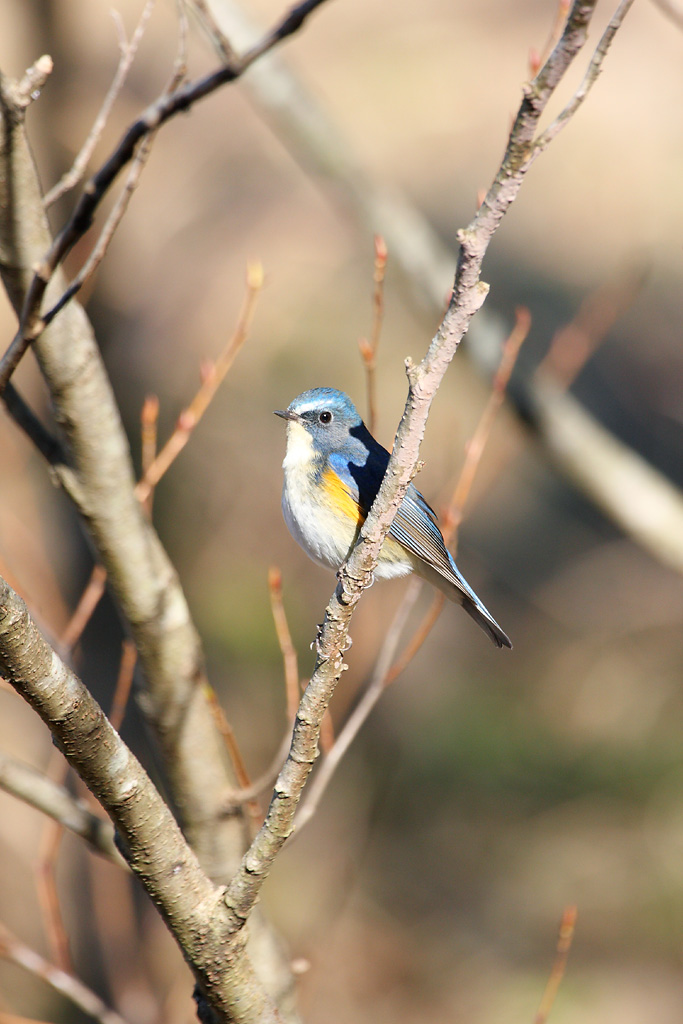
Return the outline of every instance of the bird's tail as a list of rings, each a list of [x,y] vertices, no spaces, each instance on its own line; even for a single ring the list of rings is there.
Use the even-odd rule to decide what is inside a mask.
[[[455,580],[446,577],[433,568],[422,563],[418,572],[444,594],[452,602],[461,604],[464,609],[470,616],[487,634],[498,648],[506,647],[512,649],[512,644],[509,638],[471,588],[462,576],[449,554],[449,559]]]

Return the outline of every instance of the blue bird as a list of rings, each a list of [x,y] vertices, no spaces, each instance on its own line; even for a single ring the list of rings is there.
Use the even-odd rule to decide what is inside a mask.
[[[385,475],[390,455],[371,435],[348,396],[332,388],[316,388],[300,394],[286,409],[274,413],[288,421],[282,502],[284,518],[293,537],[313,560],[326,567],[337,570],[348,556]],[[435,513],[411,482],[381,549],[375,575],[386,578],[405,575],[413,571],[439,589],[452,601],[460,604],[498,647],[512,647],[510,640],[462,576],[446,548]]]

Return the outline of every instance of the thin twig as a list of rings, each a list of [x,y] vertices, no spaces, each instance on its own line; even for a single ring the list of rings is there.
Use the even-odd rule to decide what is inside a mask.
[[[574,936],[577,916],[577,906],[567,906],[564,911],[559,931],[556,956],[539,1008],[534,1019],[534,1024],[545,1024],[555,1001],[566,967],[568,957]]]
[[[56,818],[46,822],[39,847],[36,869],[36,887],[46,933],[54,962],[63,971],[71,973],[73,969],[69,944],[58,892],[56,876],[56,863],[64,831],[62,824]],[[60,757],[64,768],[58,783],[65,781],[67,764]]]
[[[16,110],[23,112],[39,95],[53,69],[53,61],[49,55],[42,55],[26,71],[19,81],[10,83],[7,88],[9,101]]]
[[[298,30],[310,15],[325,0],[303,0],[269,32],[243,55],[213,72],[169,94],[163,94],[128,128],[110,156],[85,186],[72,215],[36,268],[27,290],[19,319],[19,326],[10,345],[0,361],[0,395],[28,348],[42,332],[44,324],[39,311],[45,292],[55,270],[91,225],[99,204],[124,167],[134,158],[141,142],[169,120],[224,85],[237,79],[260,57]],[[3,103],[12,106],[11,87],[5,86],[2,96]]]
[[[293,723],[299,703],[301,691],[299,681],[298,658],[296,649],[293,643],[284,608],[282,594],[282,577],[279,568],[275,566],[271,566],[268,573],[268,583],[271,607],[278,642],[283,659],[286,691],[286,712],[288,722]]]
[[[75,648],[104,593],[107,576],[106,571],[102,565],[96,564],[93,568],[89,579],[83,591],[76,607],[59,640],[59,647],[63,650],[70,652]]]
[[[348,647],[348,628],[355,606],[371,582],[381,547],[418,466],[420,447],[432,401],[472,319],[485,300],[489,288],[480,278],[483,260],[494,233],[517,196],[535,155],[532,143],[549,100],[584,43],[597,0],[575,0],[561,39],[534,81],[527,88],[508,140],[503,161],[483,202],[469,226],[458,233],[460,249],[451,302],[421,364],[405,361],[409,387],[405,411],[396,434],[393,451],[382,483],[351,553],[338,573],[338,580],[316,640],[317,659],[314,673],[303,696],[293,732],[291,751],[278,777],[266,818],[226,891],[225,903],[237,927],[248,917],[277,854],[292,832],[297,806],[317,755],[321,722],[345,666],[343,653]]]
[[[516,323],[510,334],[504,343],[499,366],[493,379],[491,393],[472,437],[466,447],[465,460],[450,502],[444,517],[442,530],[445,541],[449,544],[457,532],[462,521],[465,506],[468,498],[497,414],[503,403],[508,384],[521,347],[527,336],[531,325],[531,317],[528,309],[519,306],[515,312]]]
[[[114,729],[120,731],[123,721],[132,685],[137,658],[137,651],[133,642],[125,638],[122,643],[121,657],[118,675],[109,715],[109,719]]]
[[[0,751],[0,788],[59,822],[63,827],[86,841],[93,850],[127,869],[127,865],[115,847],[113,829],[109,821],[96,815],[79,799],[71,794],[64,787],[32,767],[15,760]]]
[[[123,188],[107,218],[100,234],[89,255],[78,273],[72,280],[60,297],[42,317],[42,329],[48,326],[57,315],[83,287],[96,271],[103,259],[118,227],[128,207],[150,153],[155,133],[151,133],[140,145],[132,162]]]
[[[64,996],[85,1013],[103,1024],[127,1024],[123,1017],[110,1008],[90,989],[72,974],[58,968],[13,935],[5,925],[0,924],[0,956],[20,966]]]
[[[200,387],[187,408],[180,414],[174,431],[136,486],[135,493],[140,502],[145,502],[153,489],[188,442],[192,431],[201,419],[246,339],[254,312],[256,300],[263,283],[263,272],[260,263],[250,263],[247,269],[247,291],[235,330],[227,345],[214,364],[206,367]]]
[[[130,41],[126,41],[124,29],[118,12],[112,10],[112,14],[119,37],[120,60],[115,75],[92,127],[72,166],[43,198],[44,205],[47,209],[80,181],[85,173],[87,166],[104,129],[113,106],[127,77],[154,6],[155,0],[147,0]]]
[[[150,395],[145,398],[141,412],[141,461],[142,479],[146,476],[157,454],[158,423],[159,409],[159,401],[156,395]],[[154,494],[154,488],[151,488],[144,502],[144,508],[151,519]]]
[[[444,594],[437,593],[419,625],[399,657],[395,658],[399,642],[409,615],[422,588],[422,582],[415,578],[410,584],[388,630],[371,678],[358,704],[343,726],[333,746],[322,763],[309,789],[307,797],[296,818],[297,832],[313,817],[328,785],[341,760],[386,689],[406,669],[428,637],[440,614],[445,602]],[[472,439],[468,444],[465,460],[450,502],[443,531],[445,542],[449,543],[458,528],[464,507],[492,427],[496,412],[500,406],[520,348],[530,329],[530,317],[527,310],[521,308],[516,311],[516,324],[503,346],[499,368],[494,378],[491,394],[482,414]]]
[[[570,5],[570,0],[559,0],[554,23],[551,29],[545,44],[540,52],[533,49],[529,52],[529,65],[532,78],[536,75],[559,40],[567,17]]]
[[[193,10],[201,25],[210,36],[218,54],[227,64],[235,59],[235,51],[226,35],[222,32],[205,0],[186,0]]]
[[[533,144],[534,154],[538,154],[545,149],[553,138],[557,135],[573,116],[584,101],[599,76],[604,58],[616,33],[620,27],[634,0],[622,0],[604,32],[589,64],[587,71],[581,84],[570,101],[556,118],[537,138]]]
[[[285,760],[291,741],[291,728],[288,728],[270,764],[260,776],[246,786],[229,791],[225,796],[225,813],[233,813],[235,809],[257,797],[272,785]]]
[[[366,385],[368,400],[368,426],[371,433],[375,434],[377,418],[376,385],[376,362],[384,314],[384,282],[387,260],[387,249],[385,241],[380,235],[375,235],[375,253],[373,277],[373,322],[369,340],[363,337],[359,338],[359,347],[366,373]]]

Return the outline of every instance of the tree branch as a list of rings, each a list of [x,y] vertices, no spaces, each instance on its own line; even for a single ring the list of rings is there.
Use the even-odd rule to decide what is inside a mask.
[[[221,890],[211,883],[151,780],[115,730],[85,686],[43,639],[21,600],[0,577],[0,671],[47,724],[64,755],[109,814],[117,830],[128,863],[154,901],[196,977],[200,988],[219,1020],[239,1024],[273,1024],[281,1020],[256,978],[244,950],[244,937],[237,934],[231,917],[224,908]]]
[[[344,667],[343,652],[348,648],[348,630],[352,613],[365,588],[371,583],[380,548],[417,467],[420,447],[431,403],[473,315],[482,305],[489,288],[479,280],[483,256],[502,218],[519,191],[533,158],[533,139],[546,104],[583,43],[597,0],[575,0],[560,40],[526,91],[509,139],[503,162],[483,203],[470,225],[458,234],[461,244],[452,297],[448,310],[422,362],[417,366],[406,360],[409,388],[407,401],[385,477],[350,556],[338,574],[338,584],[325,612],[325,618],[316,642],[317,655],[315,671],[301,701],[294,728],[289,756],[276,782],[267,817],[226,891],[225,902],[237,923],[246,920],[277,854],[293,831],[296,808],[318,752],[318,739],[322,719]]]
[[[40,259],[28,285],[19,318],[19,327],[9,347],[0,361],[0,395],[29,346],[40,336],[46,325],[40,314],[40,308],[52,276],[76,243],[90,228],[97,208],[120,172],[134,157],[140,144],[169,120],[221,87],[236,80],[260,57],[300,28],[308,17],[325,0],[302,0],[259,42],[245,53],[200,79],[174,91],[165,93],[147,108],[128,128],[110,156],[86,185],[69,220]],[[5,118],[15,122],[21,119],[22,108],[14,102],[12,85],[0,77],[0,93]]]
[[[69,831],[85,840],[92,849],[110,859],[119,865],[128,868],[126,863],[114,844],[114,834],[111,824],[91,812],[82,801],[71,795],[66,788],[56,783],[33,768],[0,752],[0,788],[29,804],[58,822]]]
[[[431,316],[441,314],[454,256],[423,215],[394,189],[389,190],[367,172],[339,127],[333,123],[281,57],[274,55],[254,67],[243,85],[287,147],[308,173],[314,175],[333,201],[352,211],[364,228],[384,237],[392,258],[392,265],[403,274],[409,295]],[[585,451],[580,474],[565,461],[564,451],[554,447],[557,431],[542,429],[539,435],[545,451],[560,471],[592,502],[599,492],[601,511],[658,560],[662,558],[662,547],[648,530],[633,534],[622,513],[624,491],[611,489],[602,472],[603,459],[592,459],[592,450]],[[192,6],[211,9],[212,18],[199,17],[219,54],[226,32],[238,45],[247,46],[255,37],[257,31],[236,0],[204,1],[192,0]],[[571,421],[587,436],[608,440],[610,450],[618,453],[622,469],[620,481],[630,494],[646,483],[640,473],[630,474],[626,467],[645,464],[631,448],[606,431],[576,400],[564,395],[561,408],[571,408]],[[489,378],[494,371],[504,332],[499,322],[483,309],[470,327],[466,356]],[[519,401],[517,388],[508,396],[524,420],[536,400],[535,385],[532,381]],[[657,470],[649,466],[648,478],[656,482],[657,490],[668,489],[674,504],[683,506],[683,495]],[[667,536],[667,548],[679,565],[683,560],[683,531]],[[676,0],[654,0],[683,24],[683,9]],[[664,564],[671,565],[673,560],[667,555]]]

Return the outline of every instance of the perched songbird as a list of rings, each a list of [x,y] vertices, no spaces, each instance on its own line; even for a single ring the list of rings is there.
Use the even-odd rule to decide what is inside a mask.
[[[314,561],[337,570],[349,554],[385,475],[390,455],[371,435],[348,396],[332,388],[315,388],[301,394],[285,409],[274,413],[288,421],[282,504],[284,517],[291,534]],[[499,647],[512,647],[511,642],[464,579],[446,548],[435,513],[411,483],[382,547],[375,573],[378,577],[402,576],[413,571],[439,589],[451,600],[460,604]]]

